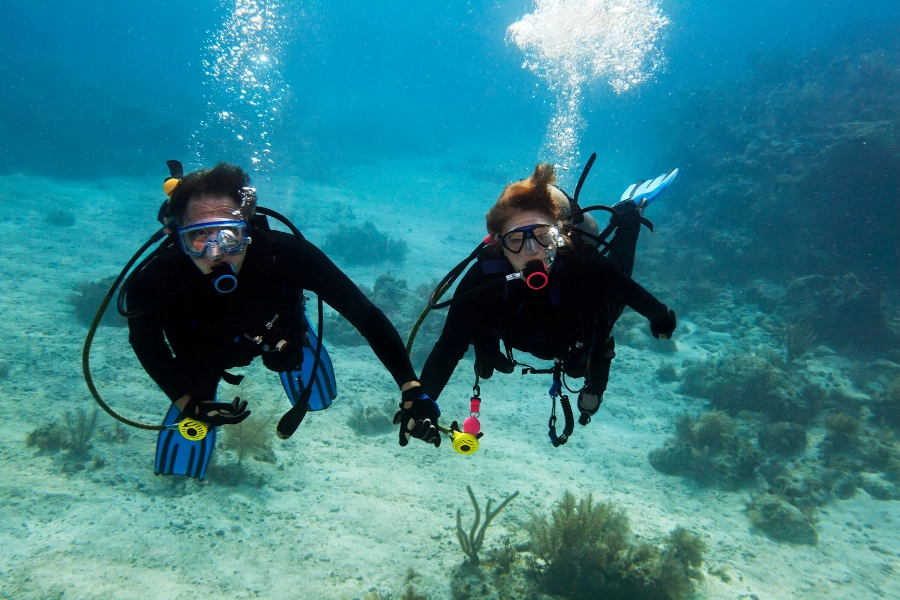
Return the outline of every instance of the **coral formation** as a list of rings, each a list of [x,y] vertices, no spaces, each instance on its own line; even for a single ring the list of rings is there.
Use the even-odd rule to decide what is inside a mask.
[[[785,327],[784,338],[788,364],[792,363],[799,358],[803,357],[813,346],[817,338],[815,332],[810,324],[805,321],[792,323]]]
[[[818,535],[809,517],[796,507],[772,494],[764,493],[753,498],[747,508],[747,512],[753,525],[766,533],[772,539],[802,544],[814,545],[818,543]]]
[[[900,428],[900,369],[898,369],[893,376],[882,393],[877,396],[877,400],[871,407],[872,411],[884,425],[896,428]]]
[[[131,436],[131,431],[130,427],[116,420],[113,429],[102,428],[98,430],[98,434],[101,440],[107,443],[113,443],[126,444]]]
[[[856,477],[881,472],[894,479],[900,460],[900,445],[891,430],[864,427],[862,420],[844,412],[835,412],[826,416],[825,422],[826,434],[820,445],[820,455],[827,467]],[[863,413],[866,419],[871,420],[867,413]]]
[[[672,119],[670,163],[690,164],[698,176],[678,189],[685,201],[669,222],[679,243],[667,246],[665,275],[675,282],[700,267],[708,279],[723,282],[765,277],[786,282],[795,272],[838,276],[853,271],[862,279],[897,280],[900,273],[900,247],[883,243],[900,235],[900,206],[897,202],[897,181],[888,181],[883,174],[895,172],[900,149],[896,127],[900,114],[896,98],[900,92],[900,76],[896,69],[900,52],[888,23],[883,31],[843,29],[833,40],[819,44],[803,56],[791,56],[781,50],[750,56],[750,70],[742,79],[698,89],[692,85],[674,100],[676,116]],[[869,190],[865,204],[879,207],[879,218],[871,218],[866,211],[847,211],[847,199],[855,197],[859,190]],[[728,211],[707,210],[725,195],[731,199]],[[694,140],[687,148],[682,141]]]
[[[669,475],[688,475],[702,485],[720,485],[732,489],[755,477],[755,470],[763,460],[762,454],[752,443],[750,435],[744,431],[738,432],[738,423],[723,411],[713,411],[696,419],[686,414],[679,417],[676,423],[676,435],[661,448],[651,451],[649,457],[651,465],[659,471]]]
[[[408,250],[408,243],[402,239],[395,239],[380,231],[371,221],[367,221],[363,226],[342,224],[336,229],[327,234],[322,250],[330,256],[341,258],[349,265],[368,265],[388,261],[395,263],[400,263],[404,260]]]
[[[46,214],[44,220],[47,224],[58,227],[69,227],[75,225],[75,217],[71,212],[61,209],[56,210]]]
[[[828,448],[835,450],[847,450],[857,442],[862,426],[859,420],[852,416],[842,412],[826,415],[825,422],[827,432],[825,437],[825,441]]]
[[[111,276],[98,281],[80,283],[77,287],[77,293],[69,296],[68,301],[74,308],[74,315],[79,322],[86,326],[91,325],[101,304],[115,279],[115,277]],[[123,327],[127,325],[126,319],[119,314],[112,301],[113,306],[108,307],[101,321],[101,325]]]
[[[900,346],[900,337],[889,328],[887,319],[882,309],[883,292],[879,286],[865,282],[850,272],[840,276],[810,275],[795,279],[788,284],[784,309],[797,320],[792,333],[786,333],[786,342],[790,351],[789,335],[797,346],[793,351],[797,358],[802,350],[808,350],[818,338],[838,349],[871,352],[883,351]]]
[[[795,454],[804,450],[808,443],[806,430],[801,426],[793,423],[783,422],[778,422],[764,425],[760,429],[757,437],[760,448],[767,453],[787,456]]]
[[[467,534],[463,529],[462,524],[461,509],[457,509],[456,520],[456,533],[461,549],[467,557],[468,564],[476,566],[481,562],[477,554],[481,549],[487,528],[496,516],[513,500],[518,496],[519,492],[515,491],[498,505],[496,509],[491,510],[493,499],[488,499],[485,510],[485,521],[481,524],[481,509],[472,492],[471,486],[467,485],[466,488],[475,512],[475,518],[471,529]]]
[[[357,435],[370,436],[385,434],[393,431],[393,416],[397,409],[395,401],[387,398],[381,407],[368,406],[357,402],[351,406],[351,413],[347,420],[347,424]]]
[[[46,426],[37,428],[27,435],[26,442],[27,446],[32,446],[37,447],[40,452],[55,452],[65,448],[67,441],[67,434],[64,428],[56,424],[50,424]]]
[[[821,391],[808,383],[798,375],[781,370],[760,356],[752,355],[726,354],[722,357],[692,364],[685,369],[681,391],[685,394],[709,399],[713,407],[722,409],[735,416],[739,411],[751,411],[765,413],[774,420],[802,423],[809,422],[821,409],[822,402]]]
[[[544,515],[535,515],[528,527],[531,536],[533,553],[547,565],[542,568],[540,580],[548,593],[572,599],[673,599],[685,597],[693,591],[703,575],[699,570],[707,546],[699,536],[679,526],[657,543],[636,540],[631,531],[625,512],[608,503],[594,503],[592,495],[577,501],[572,493],[566,492],[553,510],[549,521]]]
[[[663,383],[668,383],[680,381],[681,377],[674,364],[667,362],[660,365],[656,372],[656,376],[657,380]]]

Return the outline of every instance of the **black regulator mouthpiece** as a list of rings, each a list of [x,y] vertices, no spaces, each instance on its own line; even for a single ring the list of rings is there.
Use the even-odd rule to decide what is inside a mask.
[[[221,262],[213,267],[209,277],[214,287],[219,293],[226,294],[235,290],[238,284],[238,281],[233,266],[226,262]]]
[[[549,279],[547,272],[546,266],[542,260],[532,260],[526,264],[522,272],[526,285],[533,290],[540,290],[547,286]]]

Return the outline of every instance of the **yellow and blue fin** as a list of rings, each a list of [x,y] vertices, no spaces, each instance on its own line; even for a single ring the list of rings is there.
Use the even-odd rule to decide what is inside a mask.
[[[177,427],[170,427],[158,433],[156,460],[154,471],[155,475],[182,475],[200,479],[204,479],[215,445],[217,427],[210,427],[204,438],[197,440],[192,440],[185,437]],[[181,412],[173,403],[164,419],[163,424],[167,426],[177,425],[181,420]]]

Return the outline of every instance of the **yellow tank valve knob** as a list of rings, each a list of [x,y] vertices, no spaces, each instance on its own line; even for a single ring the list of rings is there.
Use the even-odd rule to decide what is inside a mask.
[[[181,180],[174,178],[168,178],[163,185],[163,189],[166,195],[170,197]]]

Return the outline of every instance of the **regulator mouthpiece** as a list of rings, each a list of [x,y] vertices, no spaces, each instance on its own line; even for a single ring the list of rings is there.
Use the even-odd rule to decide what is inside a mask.
[[[231,293],[236,289],[238,282],[233,266],[226,262],[221,262],[213,267],[209,276],[216,291],[223,294]]]
[[[549,282],[546,265],[542,260],[534,260],[527,263],[522,272],[523,279],[528,287],[533,290],[540,290],[547,286]]]
[[[198,441],[205,438],[209,430],[209,426],[203,422],[187,418],[182,420],[178,426],[179,431],[184,438],[194,441]]]

